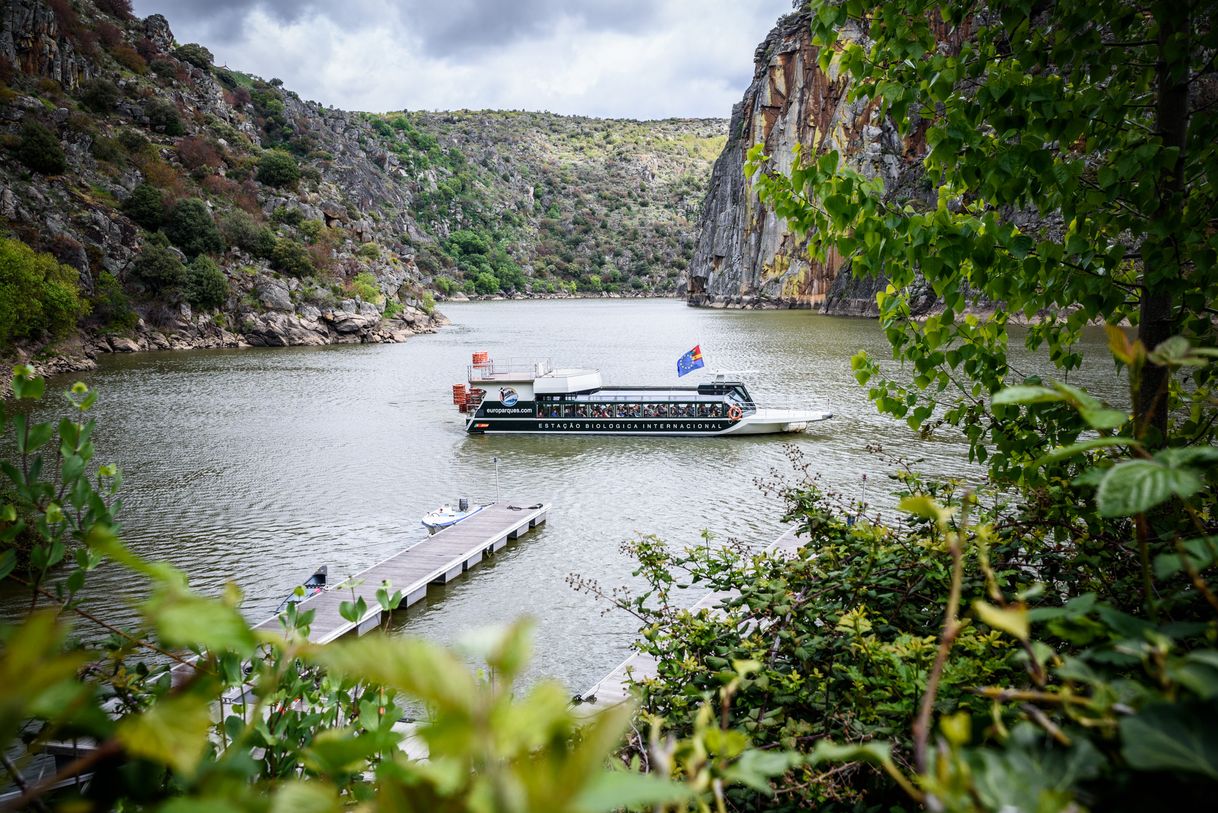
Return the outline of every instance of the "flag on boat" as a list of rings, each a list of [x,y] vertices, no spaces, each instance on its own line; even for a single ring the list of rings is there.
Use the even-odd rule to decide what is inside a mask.
[[[700,344],[696,346],[677,360],[677,372],[679,377],[691,372],[696,369],[704,367],[704,364]]]

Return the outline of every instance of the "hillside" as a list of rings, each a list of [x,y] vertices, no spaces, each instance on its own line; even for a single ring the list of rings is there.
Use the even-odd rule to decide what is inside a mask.
[[[159,348],[395,341],[436,325],[435,299],[451,295],[547,295],[557,293],[671,293],[692,253],[695,222],[712,161],[723,141],[724,121],[610,121],[517,112],[372,114],[341,111],[302,99],[274,78],[267,81],[216,65],[204,45],[177,43],[165,17],[134,18],[128,0],[13,0],[0,9],[0,210],[5,235],[0,258],[0,353],[25,355],[57,340],[77,355]]]
[[[533,292],[673,293],[693,253],[696,224],[712,163],[726,140],[725,120],[673,120],[642,122],[511,111],[462,111],[385,117],[390,138],[402,145],[419,130],[466,158],[460,165],[429,168],[416,211],[422,225],[440,240],[440,247],[465,275],[482,294],[493,291],[497,282],[479,276],[488,270],[475,253],[463,252],[459,240],[445,239],[444,229],[456,227],[481,233],[488,243],[500,243],[521,266]],[[511,267],[500,270],[500,276],[515,277]],[[450,287],[441,277],[441,289]]]

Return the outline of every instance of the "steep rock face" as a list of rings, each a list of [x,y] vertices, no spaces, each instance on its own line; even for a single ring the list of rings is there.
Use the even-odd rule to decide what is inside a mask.
[[[881,176],[887,188],[896,188],[917,150],[916,138],[903,143],[893,123],[874,116],[870,105],[846,101],[848,80],[832,67],[827,74],[817,66],[818,50],[811,42],[807,11],[784,16],[756,51],[754,79],[741,102],[733,108],[728,142],[715,165],[700,223],[699,239],[683,292],[691,304],[715,307],[767,307],[814,308],[835,313],[866,314],[874,311],[874,282],[851,280],[842,259],[832,255],[823,264],[807,257],[807,241],[794,233],[759,200],[753,181],[744,174],[745,153],[755,144],[762,144],[778,170],[788,172],[793,166],[795,145],[802,145],[806,155],[837,149],[851,165],[870,177]],[[860,41],[860,32],[847,32],[842,39]]]
[[[26,73],[55,80],[67,88],[73,88],[93,74],[90,62],[76,51],[75,44],[63,36],[59,19],[52,8],[39,0],[6,0],[0,7],[0,59]]]

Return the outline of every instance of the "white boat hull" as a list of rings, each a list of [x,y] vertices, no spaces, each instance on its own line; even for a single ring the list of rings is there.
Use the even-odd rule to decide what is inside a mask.
[[[832,418],[832,412],[816,410],[759,409],[754,412],[746,415],[733,426],[721,434],[753,435],[803,432],[811,424]]]

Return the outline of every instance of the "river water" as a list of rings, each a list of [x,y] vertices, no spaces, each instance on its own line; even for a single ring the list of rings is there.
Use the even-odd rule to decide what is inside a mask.
[[[460,495],[492,499],[497,485],[505,498],[553,503],[549,521],[394,621],[398,629],[449,643],[469,630],[529,615],[538,622],[533,676],[555,676],[574,691],[588,687],[624,658],[635,630],[629,617],[566,585],[569,573],[594,578],[605,588],[636,585],[619,543],[639,533],[655,534],[673,545],[702,545],[701,532],[761,545],[780,534],[780,502],[755,484],[775,470],[788,473],[787,443],[800,451],[830,486],[883,503],[887,469],[868,446],[922,459],[922,471],[967,473],[959,440],[920,440],[903,424],[877,415],[850,372],[850,357],[861,348],[888,358],[887,345],[875,321],[792,312],[727,312],[692,309],[673,299],[448,303],[453,326],[403,344],[134,354],[102,358],[98,370],[78,376],[98,390],[98,460],[118,463],[124,474],[123,537],[139,552],[183,567],[196,590],[216,594],[230,580],[244,588],[246,616],[258,622],[319,564],[328,563],[332,579],[358,571],[426,538],[418,518],[427,511]],[[467,436],[449,397],[451,384],[461,382],[472,351],[486,350],[498,358],[548,358],[559,365],[599,367],[609,384],[673,384],[676,358],[700,342],[708,369],[743,371],[758,402],[828,404],[836,416],[801,435],[728,438]],[[104,565],[94,577],[90,605],[110,617],[127,616],[138,589],[116,565]],[[1112,387],[1110,368],[1098,368],[1085,384]],[[10,618],[18,609],[11,595],[0,607]]]

